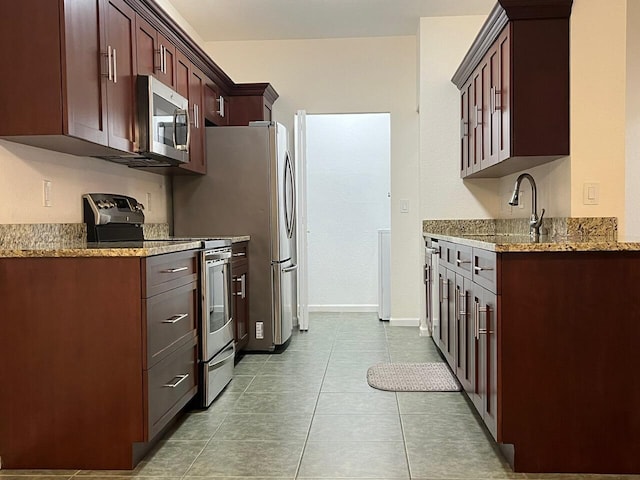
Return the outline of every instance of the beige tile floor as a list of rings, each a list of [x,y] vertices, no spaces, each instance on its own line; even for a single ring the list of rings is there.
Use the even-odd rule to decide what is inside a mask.
[[[514,474],[496,449],[494,444],[460,393],[395,393],[379,391],[368,386],[365,375],[368,367],[377,362],[390,361],[426,362],[442,360],[430,338],[419,337],[416,328],[390,327],[374,314],[340,314],[312,314],[309,333],[295,333],[287,350],[280,354],[246,354],[236,366],[234,379],[208,410],[189,412],[134,471],[0,471],[0,480],[64,480],[74,477],[84,477],[88,480],[111,480],[137,478],[171,480],[261,480],[414,479],[418,480],[523,479],[600,480],[640,479],[640,476],[594,475],[552,475]]]

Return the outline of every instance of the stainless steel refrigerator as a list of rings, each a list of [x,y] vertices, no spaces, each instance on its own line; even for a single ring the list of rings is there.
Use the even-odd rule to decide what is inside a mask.
[[[205,237],[250,235],[249,248],[249,340],[247,351],[273,351],[284,347],[290,338],[297,308],[294,304],[296,297],[296,254],[295,231],[296,226],[294,165],[288,147],[287,129],[282,125],[272,122],[254,122],[249,126],[227,127],[207,127],[206,133],[207,175],[197,177],[173,176],[173,214],[174,236],[201,236]]]

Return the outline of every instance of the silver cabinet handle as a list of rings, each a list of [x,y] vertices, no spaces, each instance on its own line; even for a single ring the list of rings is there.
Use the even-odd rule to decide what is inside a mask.
[[[425,247],[427,248],[425,250],[427,254],[436,255],[440,254],[440,248],[438,247],[435,248],[431,247]]]
[[[431,280],[431,266],[429,265],[425,265],[424,270],[424,283],[428,285],[430,284]]]
[[[219,104],[219,108],[217,112],[217,113],[220,117],[224,117],[225,115],[225,102],[224,97],[223,97],[220,95],[217,100],[218,104]]]
[[[177,314],[162,322],[162,323],[169,324],[174,324],[183,319],[188,317],[189,315],[188,313],[185,313],[181,314]]]
[[[178,378],[180,379],[176,382],[172,384],[165,384],[162,386],[170,388],[175,388],[181,383],[189,377],[189,374],[180,374],[182,375],[177,375],[173,378]]]
[[[102,75],[107,77],[108,80],[111,81],[113,76],[112,67],[112,49],[110,45],[107,48],[107,53],[103,55],[107,58],[107,73]]]
[[[246,296],[246,276],[244,273],[241,278],[241,297],[243,300]]]
[[[456,259],[457,266],[458,265],[464,264],[471,263],[471,260],[464,260]]]
[[[460,291],[459,297],[462,304],[462,306],[459,311],[459,314],[461,318],[465,317],[467,315],[466,308],[466,300],[467,296],[466,292],[464,292]]]
[[[441,287],[442,296],[442,300],[448,300],[448,291],[449,281],[443,278],[441,281],[442,289]]]
[[[483,313],[487,314],[489,310],[487,306],[481,307],[478,301],[475,299],[475,336],[476,340],[479,340],[481,334],[487,334],[487,328],[480,328],[480,314]]]
[[[475,108],[475,112],[474,127],[475,128],[482,125],[482,120],[481,116],[482,114],[482,110],[479,105],[475,105],[474,108]]]
[[[494,270],[493,268],[483,267],[478,266],[474,266],[474,271],[477,272],[486,271],[490,271]]]
[[[163,45],[159,45],[161,46],[156,50],[156,52],[159,56],[159,65],[157,66],[154,65],[154,70],[158,70],[159,72],[163,73]],[[155,62],[155,56],[154,58],[154,64]]]
[[[117,83],[117,53],[115,47],[113,50],[113,80],[114,84]]]
[[[161,45],[161,69],[162,73],[166,74],[167,73],[166,66],[166,47],[163,45]]]
[[[188,270],[189,267],[185,266],[181,267],[180,267],[168,269],[163,271],[163,273],[175,273],[183,271]]]
[[[246,253],[244,252],[236,252],[238,253],[233,253],[232,256],[235,257],[239,257],[246,256]]]

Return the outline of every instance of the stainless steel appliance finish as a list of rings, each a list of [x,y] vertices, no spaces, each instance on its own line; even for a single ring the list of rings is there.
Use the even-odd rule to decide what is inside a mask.
[[[174,234],[191,236],[250,235],[249,250],[249,265],[251,286],[249,339],[247,351],[273,351],[286,345],[291,335],[295,312],[295,270],[295,230],[296,226],[294,165],[288,150],[287,130],[283,125],[270,122],[256,122],[250,126],[230,127],[211,127],[206,129],[207,161],[207,175],[195,178],[174,176],[173,180]]]
[[[208,407],[222,391],[232,378],[235,359],[235,347],[232,341],[225,349],[220,352],[208,362],[202,363],[201,376],[201,389],[200,398],[202,399],[201,406]]]
[[[232,307],[231,296],[231,283],[230,262],[232,254],[230,240],[226,245],[203,251],[201,265],[202,312],[200,326],[200,355],[201,387],[200,398],[202,407],[208,407],[215,398],[232,379],[235,352],[234,343]]]
[[[227,344],[233,340],[233,330],[230,295],[231,291],[230,261],[231,257],[231,247],[225,247],[216,249],[204,251],[202,255],[202,267],[201,271],[202,279],[202,329],[200,333],[203,356],[203,361],[211,359],[223,349]]]
[[[143,240],[144,206],[134,198],[123,195],[102,193],[90,193],[82,196],[84,221],[87,225],[87,241],[91,242],[112,241],[138,241]]]
[[[137,94],[137,124],[136,137],[139,143],[138,148],[140,154],[155,160],[155,163],[143,162],[139,165],[131,166],[162,166],[163,162],[167,166],[188,162],[188,148],[190,137],[190,122],[188,110],[188,100],[170,88],[151,76],[142,75],[138,77]]]

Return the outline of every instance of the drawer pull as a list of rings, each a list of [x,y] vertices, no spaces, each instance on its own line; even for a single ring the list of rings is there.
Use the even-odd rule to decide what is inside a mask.
[[[233,253],[232,256],[235,257],[239,257],[246,256],[246,253],[244,252],[236,252],[238,253]]]
[[[176,382],[172,384],[166,384],[162,386],[170,388],[175,388],[181,383],[189,377],[189,374],[183,374],[181,375],[177,375],[173,378],[178,378],[180,379]]]
[[[163,273],[175,273],[183,271],[188,270],[189,267],[185,266],[181,267],[180,267],[168,269],[163,271]]]
[[[177,314],[168,319],[163,321],[162,323],[169,324],[174,324],[183,319],[188,317],[189,315],[188,313],[184,313],[182,314]]]
[[[488,271],[492,271],[493,269],[494,268],[482,267],[478,266],[474,266],[474,270],[475,272]]]
[[[464,260],[456,259],[456,263],[459,265],[464,264],[471,263],[471,260]]]

